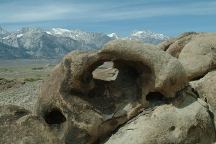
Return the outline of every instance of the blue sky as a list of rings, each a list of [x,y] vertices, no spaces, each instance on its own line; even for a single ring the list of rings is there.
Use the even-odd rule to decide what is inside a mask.
[[[216,31],[216,0],[0,0],[0,25],[10,30],[14,30],[18,28],[28,26],[48,28],[54,27],[58,27],[72,29],[80,29],[85,31],[89,31],[110,33],[115,32],[121,35],[127,35],[127,34],[137,30],[149,30],[162,33],[173,36],[186,31]]]

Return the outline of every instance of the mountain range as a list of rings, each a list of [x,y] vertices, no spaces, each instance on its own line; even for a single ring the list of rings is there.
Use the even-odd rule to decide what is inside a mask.
[[[46,29],[38,28],[31,28],[27,27],[11,32],[8,31],[0,27],[0,59],[25,58],[60,58],[69,52],[75,50],[93,50],[101,48],[104,44],[112,40],[117,39],[127,39],[140,40],[146,43],[157,44],[163,41],[168,39],[169,37],[162,34],[155,33],[150,31],[137,31],[132,33],[127,37],[121,37],[114,33],[109,34],[92,32],[86,32],[79,30],[71,30],[59,28]]]

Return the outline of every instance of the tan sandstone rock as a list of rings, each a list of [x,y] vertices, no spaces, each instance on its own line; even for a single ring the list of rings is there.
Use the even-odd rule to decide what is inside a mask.
[[[215,129],[212,116],[208,110],[205,106],[207,105],[204,101],[201,102],[196,99],[194,94],[186,92],[188,91],[183,91],[184,96],[177,100],[178,101],[174,100],[171,104],[164,104],[160,106],[154,107],[156,108],[149,112],[147,111],[142,113],[133,120],[127,123],[123,126],[104,143],[106,144],[212,144],[215,140]]]
[[[117,40],[106,44],[102,50],[98,52],[80,52],[76,51],[66,55],[61,63],[56,66],[49,79],[43,84],[37,107],[37,114],[45,119],[56,135],[67,144],[73,143],[80,144],[84,144],[93,143],[101,139],[109,134],[119,126],[138,114],[143,107],[148,107],[150,103],[146,97],[149,93],[154,92],[160,93],[162,95],[166,98],[170,98],[175,97],[176,93],[188,84],[187,77],[182,66],[177,59],[151,45],[146,45],[140,42],[132,41]],[[118,69],[118,77],[113,81],[106,81],[94,78],[92,73],[95,69],[106,61],[112,61],[114,64],[114,68]],[[153,97],[156,95],[150,95]]]
[[[186,44],[187,44],[199,33],[195,33],[191,32],[192,33],[185,33],[181,36],[173,43],[172,43],[166,51],[167,52],[173,56],[178,58],[179,56],[179,55]]]
[[[189,80],[197,79],[198,78],[203,76],[211,70],[216,68],[216,33],[201,33],[192,40],[184,47],[179,56],[179,60],[182,64],[188,76]]]
[[[201,99],[202,99],[208,103],[209,103],[215,114],[216,114],[216,71],[211,71],[213,72],[210,72],[204,76],[204,77],[200,79],[195,81],[191,81],[190,83],[193,88],[197,91]]]
[[[216,68],[216,33],[203,33],[205,32],[200,33],[190,32],[186,32],[188,33],[184,33],[178,37],[165,41],[158,45],[159,48],[162,49],[173,56],[179,59],[186,71],[189,80],[193,80],[203,76],[211,70]]]
[[[39,118],[39,117],[31,115],[30,112],[20,107],[11,105],[6,105],[4,106],[0,106],[0,143],[3,144],[59,144],[63,143],[61,142],[51,133],[50,129],[44,121],[44,120]]]
[[[159,44],[158,45],[159,48],[163,50],[168,52],[170,54],[175,57],[178,57],[181,51],[188,42],[190,42],[191,38],[192,40],[194,36],[195,37],[198,33],[194,32],[186,32],[184,33],[179,36],[175,38],[168,39],[168,40],[163,42]]]
[[[144,44],[141,42],[126,40],[117,40],[107,43],[101,50],[97,51],[85,52],[75,51],[68,54],[63,59],[54,69],[50,76],[44,83],[41,88],[41,93],[38,100],[36,110],[37,116],[21,107],[9,105],[7,106],[0,106],[0,143],[5,144],[17,143],[22,144],[95,144],[99,143],[104,144],[210,144],[214,142],[216,138],[215,121],[214,114],[216,114],[215,87],[216,75],[215,71],[208,72],[216,68],[216,33],[195,33],[191,32],[185,33],[178,37],[169,40],[157,46]],[[200,79],[189,83],[192,87],[188,86],[188,80]]]

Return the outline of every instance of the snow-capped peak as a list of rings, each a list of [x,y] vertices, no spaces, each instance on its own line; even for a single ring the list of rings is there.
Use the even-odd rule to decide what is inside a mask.
[[[47,34],[51,35],[52,33],[50,31],[46,31]]]
[[[162,40],[167,39],[168,39],[168,36],[167,36],[163,34],[153,32],[149,31],[136,31],[131,34],[132,39],[133,37],[136,38],[142,38],[140,39],[148,37],[149,38],[154,38]]]
[[[18,38],[22,37],[24,35],[22,34],[18,34],[17,37]]]
[[[117,34],[115,33],[110,33],[112,34],[109,34],[106,36],[117,39],[119,38]]]
[[[57,28],[52,28],[52,32],[55,34],[62,35],[62,34],[71,32],[71,31],[67,29]]]
[[[134,32],[130,35],[135,36],[139,36],[148,32],[144,31],[137,31],[135,32]]]
[[[7,36],[2,38],[3,39],[6,40],[4,39],[9,39],[11,37]]]
[[[169,37],[163,34],[157,33],[150,31],[147,30],[143,31],[136,31],[132,32],[130,36],[129,35],[129,39],[136,40],[140,40],[146,43],[157,44],[168,39],[169,39]]]

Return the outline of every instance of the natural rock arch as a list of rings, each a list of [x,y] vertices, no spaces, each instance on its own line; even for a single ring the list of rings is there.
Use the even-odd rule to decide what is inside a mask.
[[[55,128],[55,130],[60,139],[65,139],[66,142],[69,137],[78,143],[90,143],[94,142],[99,138],[105,136],[114,130],[119,126],[138,114],[141,108],[148,107],[148,102],[146,99],[146,95],[151,92],[159,92],[167,98],[175,97],[176,92],[187,86],[187,78],[183,68],[177,59],[151,45],[146,45],[140,42],[132,41],[117,40],[106,44],[103,49],[97,52],[80,52],[76,51],[71,53],[64,57],[63,61],[55,68],[50,77],[45,83],[42,88],[41,94],[39,98],[37,109],[37,114],[44,116],[46,113],[54,108],[58,108],[62,113],[66,120]],[[119,71],[118,77],[115,81],[107,83],[102,81],[95,80],[92,75],[92,72],[105,61],[113,61],[114,65]],[[106,84],[113,91],[111,96],[103,95],[105,86]],[[81,137],[72,133],[70,129],[77,129],[77,133],[82,133]],[[107,108],[105,107],[100,108],[102,101]]]

